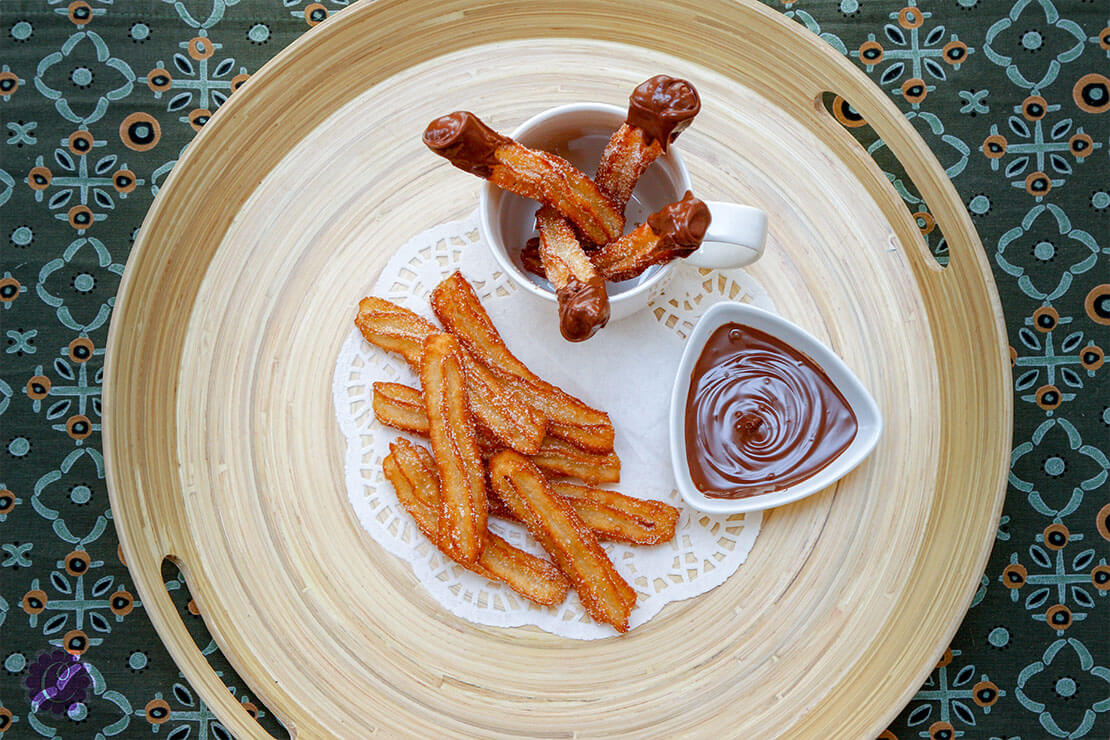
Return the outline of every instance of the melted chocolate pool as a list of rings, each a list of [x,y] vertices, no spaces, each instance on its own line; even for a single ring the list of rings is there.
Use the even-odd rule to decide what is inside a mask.
[[[728,323],[713,331],[692,371],[686,406],[685,429],[688,465],[695,487],[711,498],[740,498],[777,491],[813,476],[840,455],[852,443],[859,425],[847,401],[824,372],[809,357],[768,334],[737,323]]]

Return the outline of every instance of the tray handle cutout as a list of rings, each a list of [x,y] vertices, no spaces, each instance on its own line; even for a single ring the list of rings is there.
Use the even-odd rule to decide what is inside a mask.
[[[906,246],[905,254],[919,279],[931,282],[944,279],[946,273],[962,271],[965,266],[970,268],[973,261],[984,259],[979,238],[970,217],[943,166],[912,124],[888,98],[861,91],[860,95],[825,89],[814,95],[812,108],[826,132],[825,141],[834,145],[858,177],[874,179],[882,183],[881,187],[871,188],[897,236],[897,241]],[[912,213],[894,181],[904,176],[912,185],[911,197],[925,207]],[[880,145],[865,147],[854,134],[861,126],[860,121],[869,125]],[[926,239],[926,231],[937,236],[929,240],[935,245],[943,238],[947,248],[947,260],[943,265]],[[896,162],[892,179],[870,152],[885,147],[884,164],[892,158]]]
[[[882,139],[850,102],[841,96],[827,91],[822,96],[822,104],[825,110],[850,133],[855,140],[869,155],[901,197],[919,230],[926,247],[939,266],[944,267],[948,265],[948,245],[944,234],[919,190],[898,159],[893,156]],[[966,146],[959,142],[963,150],[957,150],[955,158],[949,163],[946,172],[951,177],[956,175],[967,165],[969,153]],[[942,124],[931,114],[914,114],[917,130],[938,133],[935,127]]]
[[[144,604],[156,625],[172,658],[188,678],[191,686],[216,715],[230,736],[238,739],[255,738],[262,740],[296,740],[297,731],[284,717],[277,720],[288,734],[275,736],[266,731],[245,705],[230,691],[222,678],[218,675],[180,615],[180,610],[165,587],[143,595]],[[167,554],[162,563],[162,573],[179,571],[184,586],[191,595],[197,592],[189,586],[192,581],[187,564],[177,556]],[[262,699],[253,687],[248,687],[255,702],[262,703]],[[279,718],[268,705],[263,704],[273,718]],[[198,608],[199,612],[203,619],[204,609]],[[209,625],[205,620],[206,633]]]

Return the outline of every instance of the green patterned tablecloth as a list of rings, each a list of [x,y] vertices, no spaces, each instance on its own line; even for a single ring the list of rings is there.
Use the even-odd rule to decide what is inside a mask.
[[[0,736],[81,738],[158,736],[172,740],[228,736],[185,682],[148,622],[119,553],[105,486],[100,431],[104,344],[123,265],[147,208],[194,132],[269,57],[347,3],[291,0],[1,0],[0,5],[0,232],[0,347]],[[1004,306],[1013,363],[1014,441],[1007,499],[992,555],[971,609],[944,659],[883,737],[1017,739],[1110,737],[1110,495],[1110,393],[1102,352],[1110,343],[1110,4],[1094,0],[879,0],[802,0],[769,3],[847,55],[904,111],[947,170],[978,227]],[[941,262],[947,250],[924,204],[850,106],[832,99],[828,104],[874,154],[904,197]],[[166,571],[165,579],[194,634],[234,693],[274,733],[281,729],[216,651],[177,571]]]

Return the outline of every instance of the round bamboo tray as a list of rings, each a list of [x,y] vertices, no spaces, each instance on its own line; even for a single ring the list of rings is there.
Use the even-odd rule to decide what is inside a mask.
[[[816,37],[759,3],[680,0],[539,3],[381,0],[353,6],[284,50],[225,104],[184,153],[142,227],[117,299],[108,350],[105,438],[112,506],[125,556],[147,612],[186,677],[229,729],[242,738],[263,734],[208,666],[163,589],[160,567],[167,556],[180,564],[213,637],[248,686],[297,737],[874,737],[908,700],[937,660],[962,618],[986,561],[1003,497],[1011,424],[1005,333],[990,272],[969,218],[938,162],[881,90]],[[471,625],[437,607],[402,564],[366,536],[348,506],[343,479],[343,440],[333,415],[330,387],[335,360],[356,306],[394,248],[421,230],[471,211],[480,183],[427,152],[418,139],[427,120],[456,108],[470,108],[504,131],[549,105],[582,100],[621,103],[636,82],[663,71],[693,79],[702,93],[703,113],[679,142],[702,197],[750,202],[771,214],[767,255],[751,269],[784,314],[829,344],[873,392],[887,420],[884,436],[868,461],[833,489],[770,513],[748,561],[727,583],[700,598],[671,604],[653,621],[622,638],[576,643],[528,628],[504,630]],[[935,265],[905,207],[874,163],[819,103],[826,90],[841,94],[874,126],[923,193],[951,248],[948,268]]]

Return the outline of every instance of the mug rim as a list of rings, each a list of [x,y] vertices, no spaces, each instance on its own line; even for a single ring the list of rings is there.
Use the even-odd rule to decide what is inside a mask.
[[[481,186],[479,204],[479,228],[487,247],[498,264],[520,288],[553,303],[557,302],[556,293],[535,283],[509,256],[507,247],[502,243],[494,244],[492,222],[491,201],[500,188],[485,180]],[[555,117],[572,113],[589,112],[618,115],[623,119],[627,112],[625,108],[606,103],[580,102],[559,105],[544,110],[532,116],[516,127],[510,135],[515,141],[537,126]],[[650,294],[652,290],[670,274],[677,261],[673,260],[662,265],[649,277],[630,289],[609,296],[610,305],[627,304]],[[677,148],[671,147],[661,156],[670,160],[680,177],[682,191],[692,189],[688,170]]]

